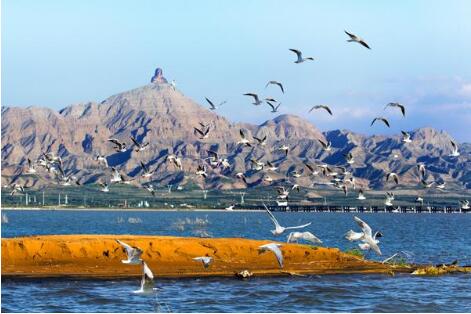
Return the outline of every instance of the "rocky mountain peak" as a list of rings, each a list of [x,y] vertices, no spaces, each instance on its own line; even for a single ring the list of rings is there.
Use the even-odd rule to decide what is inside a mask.
[[[168,83],[167,79],[163,76],[163,70],[160,68],[156,68],[154,75],[151,79],[151,83],[158,83],[156,84],[164,83]]]

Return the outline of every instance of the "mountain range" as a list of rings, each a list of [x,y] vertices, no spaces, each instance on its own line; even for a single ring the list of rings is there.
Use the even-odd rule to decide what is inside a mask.
[[[23,171],[29,158],[34,161],[43,152],[53,152],[62,157],[65,171],[82,178],[82,183],[93,183],[99,180],[109,181],[110,170],[102,168],[95,160],[97,154],[106,154],[110,165],[131,176],[140,176],[140,161],[157,170],[151,181],[161,185],[194,183],[207,188],[245,188],[246,184],[233,175],[238,172],[246,173],[248,186],[267,185],[262,179],[265,172],[252,170],[251,159],[270,161],[279,167],[278,173],[270,174],[274,179],[281,179],[294,170],[308,172],[303,163],[347,166],[344,155],[350,152],[354,155],[353,174],[361,186],[372,189],[389,189],[395,185],[385,181],[385,174],[392,171],[399,174],[400,186],[414,188],[418,186],[417,162],[425,164],[427,171],[427,181],[445,181],[449,187],[471,189],[471,143],[460,143],[460,157],[450,157],[452,139],[446,132],[427,127],[410,131],[412,143],[401,143],[401,136],[368,136],[344,130],[321,131],[308,121],[300,117],[286,114],[278,116],[259,125],[244,123],[234,123],[192,100],[166,81],[161,71],[156,71],[151,83],[142,87],[114,95],[100,102],[90,102],[71,105],[57,112],[51,109],[36,107],[2,107],[1,127],[2,155],[2,185],[17,181],[38,187],[53,183],[53,179],[44,174],[37,176],[25,175]],[[195,176],[196,167],[208,156],[207,150],[215,151],[228,159],[231,165],[230,169],[210,169],[208,178],[204,180]],[[107,138],[116,138],[131,145],[131,135],[141,142],[150,142],[149,148],[141,153],[131,149],[123,153],[116,153]],[[266,135],[268,140],[266,146],[243,147],[237,144],[241,128],[251,140],[253,135],[262,138]],[[208,139],[201,140],[194,133],[194,127],[199,127],[200,122],[213,125]],[[167,154],[175,154],[183,158],[183,171],[178,170],[172,163],[165,162]],[[332,141],[332,152],[325,152],[317,140]],[[283,143],[291,148],[286,158],[283,152],[274,150]],[[312,178],[305,176],[295,180],[302,185],[310,185]],[[319,183],[327,183],[327,179],[321,176],[313,180]],[[247,104],[247,111],[253,105]]]

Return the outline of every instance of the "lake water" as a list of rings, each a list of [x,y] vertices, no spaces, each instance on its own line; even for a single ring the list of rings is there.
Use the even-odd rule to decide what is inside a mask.
[[[2,279],[2,312],[150,312],[154,311],[191,312],[420,312],[471,312],[471,274],[462,274],[438,277],[416,277],[408,275],[344,275],[255,278],[245,281],[229,278],[189,279],[156,279],[157,292],[152,295],[136,295],[131,292],[139,287],[139,280],[131,279],[116,280],[70,279]],[[74,211],[2,211],[8,222],[2,222],[1,237],[9,237],[46,234],[129,234],[228,237],[286,240],[286,237],[274,237],[270,232],[272,225],[267,215],[262,212],[164,212]],[[379,258],[371,254],[370,258],[379,260],[400,251],[406,252],[410,262],[433,263],[450,262],[458,258],[460,264],[471,265],[471,214],[372,214],[356,214],[370,224],[374,230],[380,230],[383,234],[380,245],[384,256]],[[325,246],[348,249],[356,246],[342,238],[348,229],[359,230],[353,219],[354,214],[344,213],[300,213],[275,213],[282,225],[292,225],[313,222],[307,229],[323,240]]]

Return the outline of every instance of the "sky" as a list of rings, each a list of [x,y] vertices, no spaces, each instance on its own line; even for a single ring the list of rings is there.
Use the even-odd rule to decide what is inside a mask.
[[[90,101],[101,101],[111,95],[147,84],[156,67],[161,67],[167,79],[176,81],[178,90],[203,105],[205,96],[216,102],[228,101],[218,112],[233,122],[261,123],[274,117],[267,105],[255,107],[243,93],[252,92],[281,101],[280,113],[295,114],[306,118],[323,131],[335,129],[347,129],[365,134],[394,134],[427,126],[446,131],[460,142],[471,142],[471,1],[204,1],[102,1],[3,0],[1,7],[1,106],[43,106],[60,109],[71,104]],[[372,49],[367,49],[355,43],[348,43],[344,30],[357,34],[366,40]],[[312,62],[294,65],[295,56],[289,48],[295,48],[316,59]],[[383,109],[388,102],[400,102],[407,106],[406,118],[402,118],[398,110]],[[325,103],[333,109],[333,117],[321,111],[308,114],[310,107]],[[380,124],[370,127],[370,123],[375,116],[384,116],[391,120],[390,130]],[[274,86],[264,88],[267,80],[278,80],[284,84],[286,91],[284,95]]]

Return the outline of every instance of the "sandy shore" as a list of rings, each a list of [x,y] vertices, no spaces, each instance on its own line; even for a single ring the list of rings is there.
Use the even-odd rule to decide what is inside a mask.
[[[44,277],[67,276],[92,277],[129,277],[140,276],[140,265],[125,265],[120,262],[126,258],[125,250],[114,240],[118,239],[143,249],[142,258],[146,261],[157,277],[233,276],[243,270],[250,270],[255,276],[264,275],[303,274],[374,273],[411,272],[410,268],[398,268],[375,262],[363,260],[355,256],[344,253],[338,249],[283,243],[282,249],[285,265],[283,269],[279,268],[276,258],[271,252],[259,254],[258,247],[271,241],[234,238],[191,238],[160,236],[106,235],[53,235],[2,239],[1,271],[3,276],[25,276]],[[205,255],[212,256],[215,262],[207,270],[199,263],[192,260],[192,258]]]

